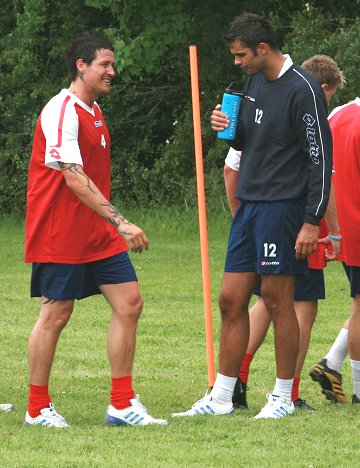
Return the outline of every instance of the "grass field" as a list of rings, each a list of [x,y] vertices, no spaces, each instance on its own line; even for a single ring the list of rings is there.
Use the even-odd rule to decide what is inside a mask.
[[[1,301],[0,330],[1,402],[14,402],[15,410],[11,413],[0,413],[0,465],[8,467],[78,467],[137,466],[162,467],[180,466],[301,467],[359,467],[359,406],[329,404],[321,394],[318,387],[308,376],[309,367],[324,355],[349,312],[350,301],[347,281],[340,264],[334,262],[326,269],[327,300],[320,302],[320,308],[301,382],[301,396],[318,409],[315,414],[299,412],[282,420],[252,420],[265,403],[265,394],[272,390],[275,376],[273,338],[271,332],[253,362],[249,383],[248,410],[236,412],[235,416],[174,419],[167,427],[107,428],[103,423],[109,396],[109,371],[105,348],[109,311],[101,295],[78,302],[70,323],[63,333],[58,347],[50,387],[53,402],[72,426],[69,430],[23,427],[23,420],[26,409],[28,386],[27,361],[27,339],[38,313],[38,299],[28,299],[30,266],[23,264],[23,225],[12,221],[2,221],[0,228],[1,255],[0,292]],[[139,327],[134,379],[135,388],[152,414],[159,417],[169,417],[172,412],[187,409],[206,392],[207,382],[202,284],[197,214],[192,211],[182,213],[159,210],[153,213],[133,213],[129,218],[144,228],[151,240],[150,250],[142,255],[132,255],[145,304]],[[209,217],[208,222],[215,349],[217,355],[219,328],[217,298],[220,287],[230,218],[226,212],[220,217]],[[343,369],[345,392],[351,396],[352,390],[350,365],[347,359]]]

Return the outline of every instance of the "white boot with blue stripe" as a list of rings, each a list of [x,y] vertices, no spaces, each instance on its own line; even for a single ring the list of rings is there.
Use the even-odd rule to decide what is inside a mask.
[[[114,426],[133,426],[140,425],[138,426],[153,425],[157,424],[160,425],[167,425],[168,421],[164,419],[156,419],[149,415],[145,406],[140,402],[139,395],[136,395],[136,398],[130,400],[130,406],[126,408],[119,410],[110,405],[108,409],[105,421],[107,425]]]
[[[48,427],[57,427],[66,428],[70,427],[65,418],[58,413],[51,402],[48,407],[41,409],[40,415],[33,418],[30,415],[27,411],[25,418],[25,422],[24,420],[25,425],[33,426],[40,425]]]
[[[258,414],[253,418],[256,419],[271,418],[276,419],[281,418],[290,414],[294,412],[295,408],[293,402],[287,402],[285,398],[271,394],[267,395],[268,400],[267,404],[263,407],[259,414]]]
[[[232,414],[234,411],[232,400],[228,403],[220,403],[213,398],[210,393],[201,399],[196,402],[189,410],[185,412],[173,413],[172,417],[192,416],[205,415],[221,415]]]

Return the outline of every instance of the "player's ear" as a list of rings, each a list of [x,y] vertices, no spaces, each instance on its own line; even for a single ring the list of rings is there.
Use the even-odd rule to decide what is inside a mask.
[[[83,59],[78,59],[76,62],[76,64],[78,76],[82,77],[83,76],[85,71],[87,67],[87,65],[84,61]]]
[[[263,42],[261,42],[257,47],[256,52],[257,50],[257,54],[264,55],[268,52],[270,48],[269,45]]]

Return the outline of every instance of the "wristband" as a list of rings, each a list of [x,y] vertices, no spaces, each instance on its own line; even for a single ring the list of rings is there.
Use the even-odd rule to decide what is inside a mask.
[[[334,236],[329,233],[328,236],[331,240],[336,241],[340,241],[342,240],[342,236],[341,235],[339,236]]]

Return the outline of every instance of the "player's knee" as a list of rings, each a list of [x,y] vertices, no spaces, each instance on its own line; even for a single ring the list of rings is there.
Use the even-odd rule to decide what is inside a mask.
[[[133,323],[137,323],[142,311],[143,307],[143,301],[142,296],[138,295],[135,297],[129,298],[128,302],[124,306],[119,308],[119,310],[114,310],[114,312],[119,318],[123,322]]]
[[[264,302],[266,308],[271,315],[272,315],[276,314],[279,308],[279,303],[277,299],[272,294],[267,292],[268,291],[261,291],[261,296]]]
[[[142,297],[139,295],[133,307],[135,309],[133,310],[134,318],[137,320],[140,316],[142,312],[144,303]]]
[[[40,316],[40,320],[41,320],[44,328],[50,331],[60,332],[67,324],[71,316],[73,309],[73,305],[67,304],[63,304],[57,303],[56,308],[49,312]]]
[[[221,315],[222,319],[228,319],[238,315],[239,313],[239,306],[235,301],[232,295],[230,295],[225,293],[221,293],[219,297],[219,301],[218,302]]]
[[[227,313],[231,306],[231,302],[229,297],[225,294],[221,293],[218,300],[219,310],[220,308],[221,315],[223,315]]]
[[[65,327],[69,321],[70,317],[71,316],[65,315],[60,317],[59,317],[54,324],[56,329],[60,331],[65,328]]]

